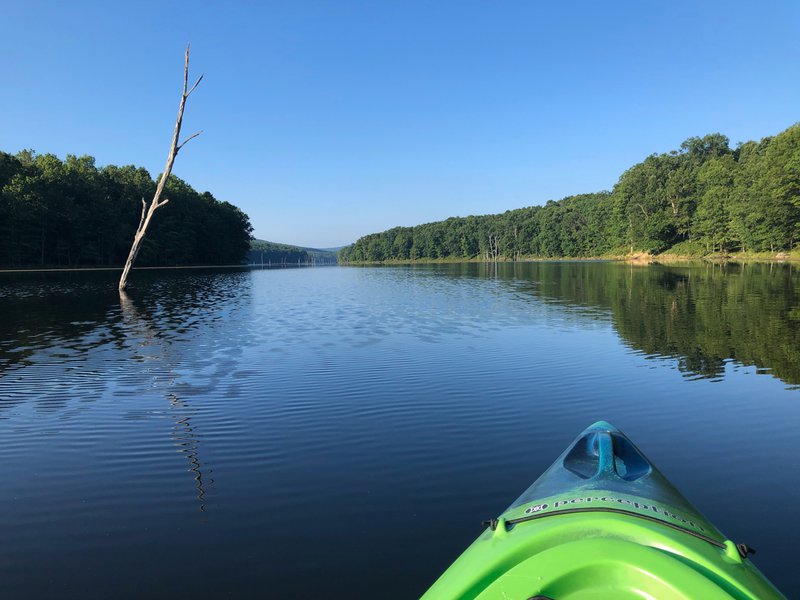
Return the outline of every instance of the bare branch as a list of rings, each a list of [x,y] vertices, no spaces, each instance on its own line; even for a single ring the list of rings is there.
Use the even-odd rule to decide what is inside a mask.
[[[164,198],[166,199],[160,201],[156,204],[156,208],[159,208],[165,205],[169,202],[169,200],[168,198]]]
[[[187,47],[185,54],[184,79],[183,77],[183,98],[185,99],[187,95],[188,75],[189,65],[189,61],[190,43]]]
[[[142,225],[144,221],[147,208],[147,205],[144,197],[142,197],[142,210],[139,224],[137,228],[137,232],[142,229]]]
[[[187,97],[192,93],[202,80],[205,74],[201,74],[201,75],[194,84],[189,91],[185,93],[186,98]]]
[[[176,147],[176,153],[188,142],[199,135],[204,132],[202,130],[200,131],[195,133],[191,135]]]

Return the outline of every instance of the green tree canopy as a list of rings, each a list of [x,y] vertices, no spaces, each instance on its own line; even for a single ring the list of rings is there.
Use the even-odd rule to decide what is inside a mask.
[[[0,152],[0,265],[17,267],[30,266],[117,266],[124,262],[141,213],[141,199],[152,197],[156,183],[145,169],[133,166],[107,166],[98,168],[93,157],[68,155],[63,161],[53,154],[39,154],[27,149],[15,155]],[[247,215],[230,203],[219,201],[210,192],[198,193],[187,183],[172,175],[166,187],[170,204],[155,222],[139,256],[139,265],[239,264],[249,250],[251,227]]]

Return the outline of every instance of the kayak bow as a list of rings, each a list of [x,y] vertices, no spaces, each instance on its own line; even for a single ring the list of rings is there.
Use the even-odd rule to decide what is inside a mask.
[[[497,518],[487,522],[488,527],[423,596],[423,600],[474,599],[478,600],[589,599],[725,600],[734,599],[765,600],[785,598],[747,558],[752,550],[728,540],[679,493],[622,432],[603,420],[587,428],[533,485]]]

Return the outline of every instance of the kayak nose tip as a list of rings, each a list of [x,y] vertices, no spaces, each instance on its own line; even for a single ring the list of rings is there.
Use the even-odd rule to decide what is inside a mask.
[[[618,429],[613,425],[609,422],[604,420],[599,420],[601,421],[597,421],[588,427],[583,434],[592,432],[603,431],[614,432],[619,433],[619,429]]]

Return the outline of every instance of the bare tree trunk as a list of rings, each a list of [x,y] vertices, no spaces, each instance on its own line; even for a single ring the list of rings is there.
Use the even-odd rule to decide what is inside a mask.
[[[499,257],[499,236],[495,234],[496,235],[489,234],[488,237],[489,251],[488,249],[487,261],[490,257],[493,262],[497,262]]]
[[[155,211],[168,203],[169,199],[160,200],[166,184],[171,173],[175,158],[183,146],[192,139],[198,136],[201,132],[194,133],[179,144],[179,139],[185,105],[188,97],[203,79],[203,74],[199,77],[192,87],[188,89],[189,49],[188,45],[185,54],[185,61],[183,83],[183,90],[174,131],[165,169],[159,181],[154,195],[149,206],[142,197],[142,211],[139,224],[127,259],[120,279],[118,288],[121,293],[126,289],[128,275],[138,254],[146,232]]]

